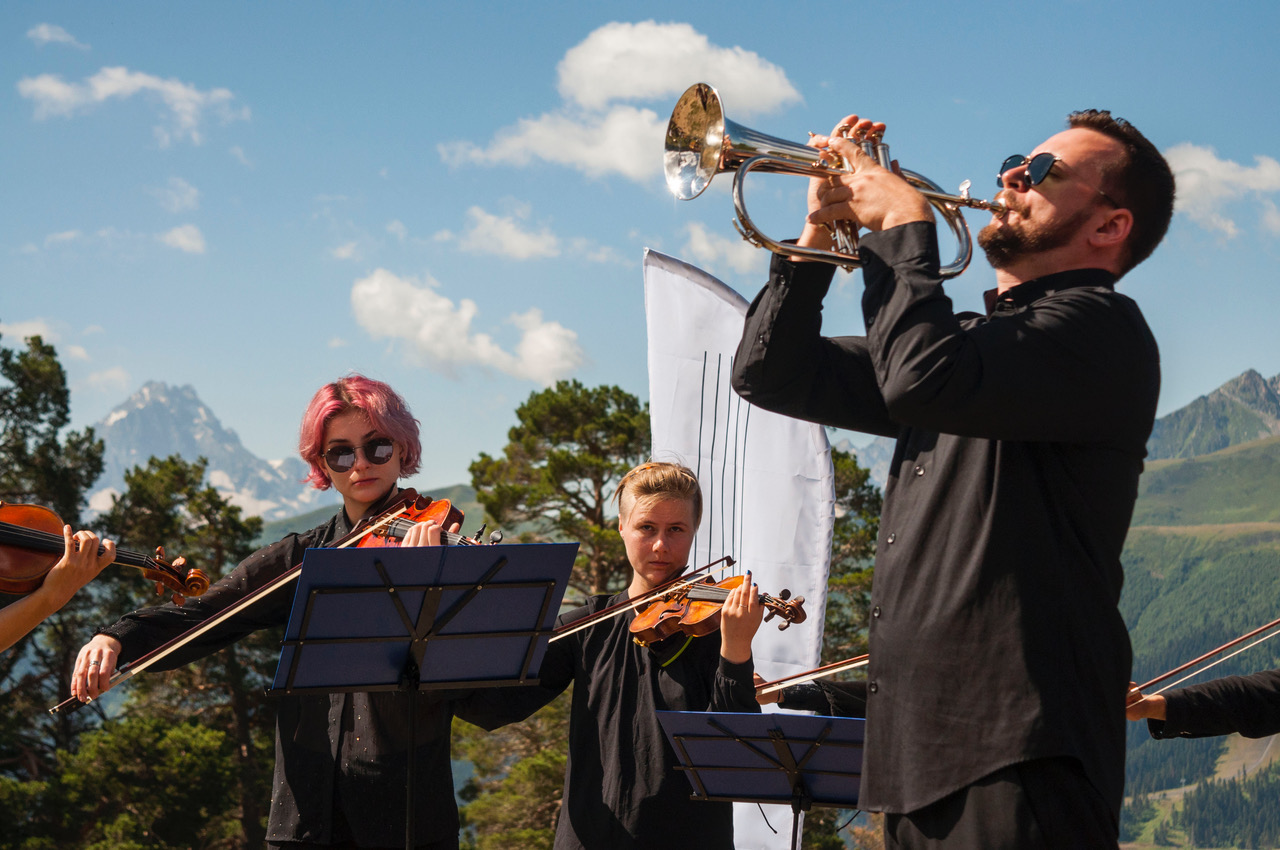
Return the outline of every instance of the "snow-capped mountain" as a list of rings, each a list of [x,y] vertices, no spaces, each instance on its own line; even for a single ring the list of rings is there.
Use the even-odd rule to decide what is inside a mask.
[[[93,426],[96,433],[104,442],[104,471],[89,499],[89,510],[96,513],[110,508],[112,497],[124,491],[124,472],[136,466],[144,466],[152,456],[163,458],[176,454],[189,462],[204,456],[208,461],[206,480],[230,502],[242,508],[245,516],[260,516],[268,520],[293,516],[338,501],[333,491],[320,492],[301,482],[308,470],[297,456],[277,461],[264,461],[247,450],[233,430],[224,427],[191,386],[176,387],[151,381]]]

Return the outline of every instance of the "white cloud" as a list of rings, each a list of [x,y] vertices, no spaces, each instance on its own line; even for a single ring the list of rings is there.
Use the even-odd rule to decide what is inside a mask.
[[[127,389],[132,382],[128,372],[119,366],[89,374],[84,382],[90,388],[101,391]]]
[[[248,158],[243,149],[239,146],[233,146],[229,149],[229,153],[242,165],[246,167],[252,167],[252,163]]]
[[[157,235],[157,239],[166,245],[188,253],[204,254],[206,249],[206,244],[202,233],[196,225],[188,224],[173,228],[165,233]]]
[[[19,95],[35,102],[35,118],[39,121],[54,115],[68,117],[113,99],[128,99],[140,93],[149,93],[160,99],[168,113],[168,123],[153,128],[160,147],[166,147],[174,140],[188,140],[195,144],[202,143],[201,125],[206,111],[214,112],[223,122],[248,119],[250,114],[247,107],[237,109],[231,104],[235,96],[226,88],[216,88],[203,91],[192,85],[173,78],[165,79],[119,66],[102,68],[98,73],[80,83],[67,83],[59,75],[47,74],[21,79],[17,85]]]
[[[0,335],[8,339],[10,343],[34,336],[39,336],[46,342],[56,342],[58,338],[57,333],[47,321],[42,319],[33,319],[16,322],[0,322]]]
[[[173,213],[197,209],[199,205],[200,191],[179,177],[170,177],[166,188],[156,188],[149,191],[166,211]]]
[[[524,166],[539,160],[575,168],[593,177],[616,173],[640,183],[656,175],[660,169],[662,144],[667,118],[661,118],[652,110],[619,104],[603,114],[573,115],[562,113],[548,113],[533,119],[520,119],[515,127],[501,130],[487,147],[482,148],[469,142],[457,142],[438,145],[438,150],[446,163],[453,166],[462,164]]]
[[[348,344],[346,340],[339,337],[333,337],[328,341],[327,346],[332,349],[347,347]]]
[[[528,208],[518,209],[514,215],[506,216],[494,215],[477,206],[473,206],[466,212],[471,226],[458,238],[459,247],[471,253],[494,254],[520,260],[559,256],[559,239],[546,227],[535,232],[524,227],[520,221],[528,217]]]
[[[558,110],[523,119],[499,131],[488,144],[460,141],[438,145],[439,156],[449,165],[524,166],[538,160],[569,166],[592,176],[618,174],[641,183],[660,173],[662,139],[675,98],[693,82],[701,80],[717,85],[733,117],[771,111],[801,98],[781,69],[742,47],[718,47],[688,24],[647,21],[638,23],[611,22],[590,33],[582,42],[567,51],[559,66],[559,91],[565,102]],[[636,106],[624,101],[661,101],[658,110]]]
[[[81,43],[61,26],[45,23],[41,23],[28,31],[25,36],[40,47],[50,44],[62,44],[84,50],[89,49],[87,45]]]
[[[631,265],[618,254],[612,246],[602,245],[586,238],[578,237],[571,240],[567,253],[588,262],[606,264]]]
[[[1265,229],[1269,232],[1276,235],[1280,235],[1280,211],[1274,202],[1268,200],[1263,202],[1264,210],[1263,218],[1262,222]]]
[[[1239,234],[1237,222],[1224,210],[1227,204],[1251,196],[1263,203],[1262,224],[1275,233],[1280,223],[1272,219],[1274,204],[1268,209],[1266,196],[1280,192],[1280,162],[1268,156],[1256,155],[1254,167],[1243,166],[1233,161],[1219,159],[1214,148],[1182,143],[1165,151],[1165,156],[1174,172],[1177,185],[1177,210],[1207,230],[1219,232],[1228,239]]]
[[[682,251],[702,266],[707,267],[714,275],[716,266],[726,266],[740,274],[763,273],[767,267],[770,254],[757,248],[739,237],[727,238],[711,232],[701,222],[690,222],[686,228],[688,236]]]
[[[47,320],[39,318],[15,322],[0,322],[0,344],[10,348],[17,346],[28,338],[38,336],[47,344],[54,344],[58,346],[60,355],[67,359],[87,362],[91,359],[87,351],[83,346],[69,343],[65,345],[61,343],[61,333]]]
[[[672,100],[694,82],[704,81],[716,86],[737,115],[759,114],[802,99],[781,68],[740,47],[718,47],[687,23],[658,23],[652,20],[638,23],[611,22],[600,27],[567,52],[558,67],[559,92],[566,100],[588,109],[600,110],[617,100]]]
[[[69,230],[47,235],[44,240],[44,247],[47,248],[57,244],[74,241],[80,239],[83,234],[78,230]]]
[[[393,220],[386,225],[387,232],[397,237],[398,240],[402,242],[407,238],[407,228],[400,220]]]
[[[343,260],[350,260],[359,259],[358,245],[356,241],[351,241],[338,246],[330,250],[330,254],[333,258]]]
[[[456,303],[438,292],[439,283],[428,276],[424,283],[412,278],[402,278],[381,267],[353,284],[351,295],[352,309],[358,323],[373,337],[401,341],[421,364],[450,375],[460,366],[477,365],[547,386],[568,375],[583,362],[583,356],[576,333],[553,321],[545,321],[537,307],[507,318],[522,334],[513,354],[503,349],[489,334],[472,331],[471,325],[478,313],[478,305],[468,298]]]

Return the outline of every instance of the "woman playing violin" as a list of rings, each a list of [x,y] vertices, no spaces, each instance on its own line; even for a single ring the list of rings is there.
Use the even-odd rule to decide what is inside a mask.
[[[376,515],[398,494],[397,480],[418,470],[422,452],[418,424],[401,397],[385,384],[356,374],[320,388],[303,416],[299,449],[310,468],[309,482],[320,491],[332,487],[342,496],[343,508],[322,525],[259,549],[201,595],[182,606],[167,605],[134,611],[97,635],[80,650],[73,676],[72,695],[87,701],[104,691],[117,664],[132,661],[181,634],[299,564],[307,548],[323,548],[346,536],[363,517]],[[266,839],[273,848],[404,846],[404,807],[387,803],[404,797],[407,695],[391,692],[284,696],[278,702],[275,777]],[[421,848],[456,848],[458,826],[449,759],[449,734],[453,703],[425,695],[418,700],[416,768],[418,803],[415,832]],[[292,583],[247,607],[150,669],[172,669],[210,654],[260,629],[285,624],[293,603]],[[440,545],[442,528],[425,521],[407,532],[402,545]]]
[[[534,688],[490,690],[489,717],[477,719],[461,709],[458,715],[487,728],[524,719],[574,683],[568,764],[555,842],[555,848],[662,848],[696,847],[702,850],[733,847],[732,804],[690,800],[690,786],[657,720],[655,709],[759,712],[754,694],[751,643],[764,611],[748,578],[730,593],[722,609],[719,633],[696,639],[682,633],[642,647],[633,640],[629,628],[634,611],[603,620],[550,644]],[[593,597],[587,605],[559,617],[562,626],[644,593],[683,573],[701,514],[701,492],[694,473],[681,465],[649,462],[630,471],[618,486],[619,528],[633,573],[630,587],[619,595]]]
[[[93,532],[84,530],[73,533],[70,525],[62,528],[64,543],[64,554],[45,576],[39,587],[0,609],[0,651],[6,650],[51,615],[62,608],[78,590],[94,578],[115,559],[115,544],[111,541],[104,541],[101,546],[103,552],[99,554],[99,540]]]

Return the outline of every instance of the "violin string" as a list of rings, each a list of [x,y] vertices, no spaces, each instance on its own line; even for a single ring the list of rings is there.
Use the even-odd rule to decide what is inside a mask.
[[[386,526],[386,536],[397,539],[403,539],[417,522],[407,518],[396,518]],[[471,539],[462,534],[441,529],[441,542],[445,545],[464,545],[462,541],[473,542]]]
[[[0,528],[6,541],[11,545],[27,548],[52,554],[64,551],[65,541],[61,534],[55,534],[8,523],[0,523]],[[124,549],[117,549],[115,561],[124,565],[166,571],[167,566],[144,555]],[[102,554],[106,548],[99,543],[98,554]]]

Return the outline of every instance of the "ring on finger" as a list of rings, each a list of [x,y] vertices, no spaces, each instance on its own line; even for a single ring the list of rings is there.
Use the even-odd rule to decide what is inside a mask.
[[[93,667],[99,667],[101,666],[101,662],[96,660],[95,661],[91,661],[88,666]]]

